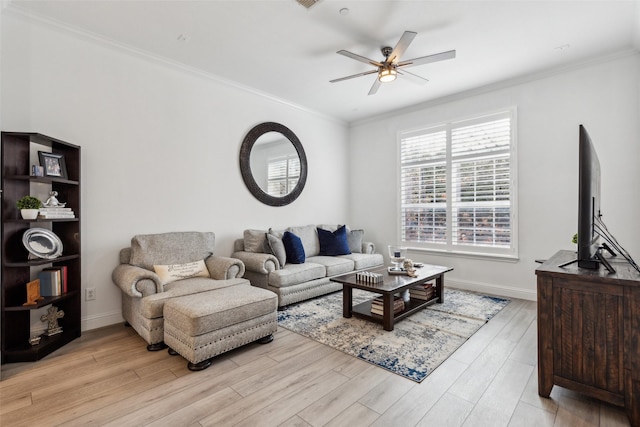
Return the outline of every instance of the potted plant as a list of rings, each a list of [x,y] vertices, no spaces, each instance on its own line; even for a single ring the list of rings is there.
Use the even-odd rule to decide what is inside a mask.
[[[21,210],[21,214],[23,219],[36,219],[38,215],[39,210],[42,206],[42,202],[38,198],[28,195],[19,199],[16,203],[17,208]]]

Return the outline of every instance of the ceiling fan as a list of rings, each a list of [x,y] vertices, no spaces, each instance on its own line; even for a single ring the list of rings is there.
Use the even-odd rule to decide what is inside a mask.
[[[405,68],[455,58],[456,54],[455,50],[448,51],[409,60],[400,61],[400,58],[418,33],[406,30],[394,48],[388,47],[383,47],[381,51],[385,58],[383,61],[377,61],[343,50],[338,51],[337,53],[359,61],[376,67],[376,69],[353,75],[336,79],[329,81],[332,83],[338,82],[354,78],[377,73],[377,77],[369,91],[369,95],[375,94],[382,83],[390,82],[395,80],[398,74],[403,76],[413,82],[420,84],[425,84],[428,80],[415,74],[406,71]]]

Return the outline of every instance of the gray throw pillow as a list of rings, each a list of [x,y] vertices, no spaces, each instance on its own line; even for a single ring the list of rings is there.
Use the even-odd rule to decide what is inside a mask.
[[[171,232],[165,233],[134,236],[131,241],[131,258],[129,262],[132,265],[144,268],[153,272],[155,265],[178,264],[202,260],[213,254],[215,242],[215,234],[211,232]]]
[[[306,257],[317,256],[319,253],[319,242],[317,233],[315,225],[309,225],[305,226],[288,227],[286,230],[294,234],[301,239],[304,249]]]
[[[270,233],[269,232],[266,236],[271,253],[277,258],[281,268],[285,266],[286,262],[286,253],[284,244],[281,237]]]
[[[244,249],[246,252],[261,253],[265,253],[265,246],[267,246],[266,237],[266,230],[253,230],[249,229],[244,231]]]
[[[364,230],[361,229],[357,230],[351,230],[347,235],[347,239],[349,248],[352,253],[362,253],[362,241],[363,243]]]

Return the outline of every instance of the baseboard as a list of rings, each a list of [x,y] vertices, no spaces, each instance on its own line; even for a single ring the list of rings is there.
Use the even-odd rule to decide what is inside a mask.
[[[86,331],[96,329],[115,324],[124,322],[121,311],[116,311],[118,312],[107,313],[95,316],[88,316],[81,319],[81,330]]]
[[[484,283],[478,282],[460,281],[446,278],[445,283],[445,287],[449,287],[485,293],[498,296],[528,300],[533,301],[537,301],[537,294],[536,290],[531,290],[506,286]]]

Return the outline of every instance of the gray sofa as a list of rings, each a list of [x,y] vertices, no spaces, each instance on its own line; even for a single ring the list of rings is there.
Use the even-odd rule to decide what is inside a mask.
[[[245,266],[244,277],[250,280],[252,285],[270,290],[278,294],[278,308],[294,303],[336,291],[341,289],[341,284],[330,281],[330,277],[384,265],[383,255],[375,253],[374,243],[364,241],[364,230],[350,230],[346,227],[340,231],[341,225],[305,225],[307,226],[289,227],[283,230],[245,230],[243,238],[235,241],[232,257],[241,260]],[[304,263],[291,263],[287,258],[289,254],[283,246],[285,231],[299,237],[304,251]],[[341,231],[346,232],[348,249],[337,253],[350,252],[340,255],[326,255],[327,239],[327,231],[335,235]]]
[[[112,280],[122,291],[122,314],[124,318],[148,344],[148,350],[158,350],[164,348],[164,323],[163,310],[166,302],[177,297],[237,286],[249,285],[249,281],[242,277],[246,269],[241,260],[213,255],[215,240],[215,234],[211,232],[174,232],[169,233],[134,236],[131,241],[131,247],[120,250],[120,263],[112,272]],[[193,271],[184,272],[172,267],[194,264],[204,260],[203,274],[210,277],[181,277],[194,276]],[[170,278],[158,274],[154,268],[169,266],[175,275]]]

